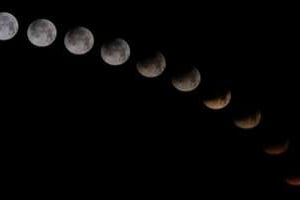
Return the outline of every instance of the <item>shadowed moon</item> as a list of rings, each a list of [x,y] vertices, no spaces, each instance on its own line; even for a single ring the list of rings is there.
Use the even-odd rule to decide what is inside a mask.
[[[196,89],[199,85],[201,81],[201,76],[199,71],[197,68],[193,67],[192,69],[178,76],[173,77],[172,80],[172,84],[178,91],[185,92],[190,92]]]
[[[264,148],[264,152],[269,155],[273,156],[277,156],[282,154],[286,152],[287,151],[289,147],[289,142],[290,144],[289,140],[286,140],[284,143],[272,145],[269,145]]]
[[[227,91],[226,94],[218,97],[212,98],[210,98],[203,100],[203,104],[208,108],[214,110],[219,110],[224,108],[229,105],[229,104],[231,100],[231,91]]]
[[[299,187],[300,185],[300,176],[289,176],[291,177],[287,177],[285,180],[286,183],[291,186]]]
[[[38,19],[30,24],[27,31],[27,35],[30,42],[34,45],[38,47],[46,47],[52,44],[55,40],[57,35],[57,31],[55,25],[50,21],[46,19]]]
[[[114,66],[122,65],[127,62],[130,56],[130,47],[128,43],[123,39],[119,38],[116,39],[108,42],[102,45],[101,50],[101,56],[105,63]]]
[[[156,52],[155,54],[144,60],[137,63],[137,71],[143,76],[149,78],[154,78],[160,76],[164,71],[166,67],[166,61],[164,55],[160,52]]]
[[[78,27],[74,29],[69,31],[66,35],[64,41],[65,46],[70,53],[77,55],[82,55],[87,53],[93,48],[94,44],[94,37],[91,31],[84,27]]]
[[[241,117],[237,119],[234,120],[234,124],[239,128],[244,129],[252,129],[256,127],[260,124],[262,116],[261,112],[259,111],[258,111],[253,114],[249,115],[245,117]]]
[[[12,39],[17,33],[19,28],[19,25],[17,19],[12,14],[5,12],[0,12],[0,40],[2,40],[3,41]]]

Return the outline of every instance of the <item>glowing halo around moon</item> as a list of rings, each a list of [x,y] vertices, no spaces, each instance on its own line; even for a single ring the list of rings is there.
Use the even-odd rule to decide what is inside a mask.
[[[256,127],[260,124],[262,119],[262,115],[261,111],[256,111],[256,112],[245,117],[240,117],[236,119],[234,119],[234,123],[236,127],[247,130],[252,129]]]
[[[17,33],[19,29],[19,25],[17,20],[16,17],[9,13],[5,12],[0,12],[0,40],[4,41],[12,39]]]
[[[228,90],[225,95],[222,95],[218,97],[212,98],[210,98],[203,100],[203,104],[208,108],[212,110],[219,110],[223,109],[228,106],[231,100],[231,91]]]

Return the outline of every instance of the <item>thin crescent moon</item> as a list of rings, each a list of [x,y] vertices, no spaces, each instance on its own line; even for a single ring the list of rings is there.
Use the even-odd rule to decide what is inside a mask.
[[[280,155],[284,153],[288,150],[290,142],[288,141],[290,140],[286,140],[285,142],[281,144],[271,145],[265,147],[264,150],[265,153],[272,156],[276,156]]]
[[[285,180],[286,183],[291,186],[298,187],[300,186],[300,176],[290,176],[292,177],[287,177]]]

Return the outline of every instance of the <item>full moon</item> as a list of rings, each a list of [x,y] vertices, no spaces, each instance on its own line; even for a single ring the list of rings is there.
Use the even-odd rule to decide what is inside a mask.
[[[65,46],[70,53],[77,55],[82,55],[87,53],[93,48],[94,44],[94,37],[91,31],[84,27],[78,27],[74,29],[69,31],[65,36],[64,42]]]
[[[3,41],[12,39],[17,33],[19,28],[18,22],[16,18],[11,14],[6,12],[0,12],[0,40],[2,40]]]
[[[55,40],[57,35],[57,31],[55,25],[50,21],[46,19],[38,19],[30,24],[27,31],[27,35],[30,42],[34,45],[38,47],[46,47],[52,44]]]
[[[299,187],[300,185],[300,176],[290,176],[292,177],[288,177],[285,179],[286,183],[290,185],[291,186],[295,186]]]
[[[242,129],[252,129],[256,127],[260,124],[262,116],[262,115],[260,111],[259,111],[255,112],[255,113],[245,117],[239,118],[234,120],[234,124],[238,127]]]
[[[226,91],[228,92],[224,95],[218,97],[206,99],[203,102],[203,103],[206,107],[211,109],[214,110],[219,110],[225,108],[230,103],[231,99],[231,93],[230,91]]]
[[[149,58],[144,60],[137,63],[137,71],[143,76],[149,78],[154,78],[160,76],[164,71],[166,67],[166,61],[164,55],[160,52],[156,52],[155,55],[150,56]]]
[[[272,156],[276,156],[280,155],[284,153],[288,150],[289,146],[289,140],[287,140],[283,143],[274,145],[270,145],[265,147],[264,150],[265,153]]]
[[[178,90],[182,92],[190,92],[196,89],[199,85],[201,81],[201,77],[200,73],[197,68],[193,67],[190,71],[184,73],[179,76],[173,77],[172,80],[172,85]]]
[[[101,50],[101,56],[104,61],[105,62],[110,65],[115,66],[121,65],[127,62],[130,56],[130,47],[128,43],[124,40],[120,38],[118,38],[116,39],[108,42],[102,45]]]

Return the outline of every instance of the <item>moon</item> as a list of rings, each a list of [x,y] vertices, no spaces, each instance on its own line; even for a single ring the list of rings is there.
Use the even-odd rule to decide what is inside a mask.
[[[93,48],[94,44],[94,37],[91,31],[88,29],[84,27],[77,27],[77,28],[70,30],[65,36],[64,42],[65,46],[70,53],[77,55],[83,55],[87,53]]]
[[[130,47],[128,43],[123,39],[119,38],[117,38],[102,45],[101,50],[101,56],[105,63],[114,66],[122,65],[127,62],[130,56]]]
[[[293,186],[299,187],[300,185],[300,176],[290,176],[292,177],[287,177],[285,180],[288,185]]]
[[[179,76],[173,77],[172,80],[172,84],[178,91],[185,92],[190,92],[196,89],[199,85],[201,81],[201,75],[197,68],[193,67],[192,69],[187,72],[184,73]]]
[[[19,25],[17,19],[12,14],[5,12],[0,12],[0,40],[4,41],[12,39],[17,33],[19,28]]]
[[[207,108],[214,110],[218,110],[223,109],[227,106],[228,106],[231,100],[231,91],[228,90],[225,95],[220,96],[218,97],[207,99],[204,100],[203,103]]]
[[[234,120],[234,124],[239,128],[244,129],[252,129],[256,127],[260,124],[262,116],[261,112],[259,111],[258,111],[253,114],[249,115],[245,117],[239,118]]]
[[[150,57],[144,60],[137,63],[137,71],[143,76],[149,78],[154,78],[159,76],[163,73],[166,68],[166,61],[164,55],[160,52],[156,52],[155,55],[153,55]]]
[[[280,155],[284,153],[288,150],[289,146],[289,140],[287,140],[283,143],[274,145],[270,145],[265,147],[264,150],[265,153],[272,156],[276,156]]]
[[[38,47],[46,47],[52,44],[55,40],[57,35],[57,31],[55,25],[50,21],[46,19],[38,19],[30,24],[27,31],[27,35],[30,42],[34,45]]]

